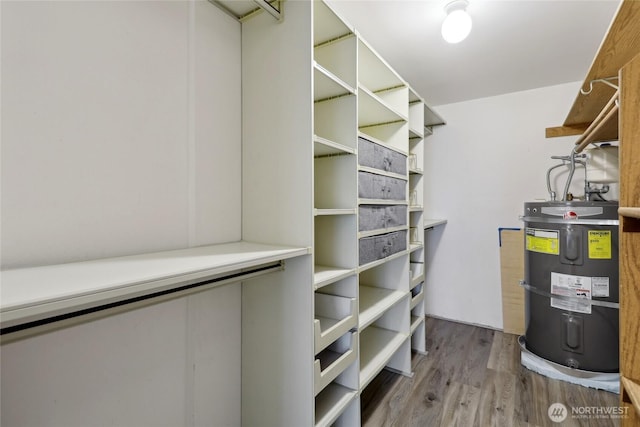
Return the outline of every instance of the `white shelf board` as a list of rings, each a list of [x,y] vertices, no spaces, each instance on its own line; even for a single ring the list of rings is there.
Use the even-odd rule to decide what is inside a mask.
[[[410,244],[410,248],[409,249],[410,253],[415,252],[415,251],[423,248],[424,247],[422,243],[415,242],[411,242]]]
[[[360,130],[358,132],[358,136],[359,138],[363,138],[382,146],[386,148],[397,152],[406,156],[408,156],[409,152],[398,147],[388,144],[383,141]]]
[[[364,127],[387,123],[402,121],[408,121],[407,117],[394,109],[375,94],[362,86],[358,87],[358,127]]]
[[[380,90],[399,86],[406,85],[404,81],[390,65],[363,39],[359,38],[358,56],[359,72],[359,80],[362,81],[374,90]]]
[[[384,229],[379,229],[367,231],[362,231],[358,233],[358,238],[369,237],[377,235],[384,234],[397,231],[406,230],[409,228],[405,225],[403,226],[391,227]]]
[[[315,395],[317,395],[326,387],[351,364],[356,361],[357,352],[355,350],[355,333],[353,333],[351,340],[351,348],[343,353],[339,353],[331,350],[325,350],[318,355],[314,362],[314,387]]]
[[[276,246],[242,241],[231,243],[80,262],[9,270],[0,272],[2,300],[0,306],[2,328],[40,320],[110,303],[172,290],[186,283],[192,283],[266,264],[311,253],[309,248]]]
[[[314,157],[325,156],[339,154],[356,154],[356,149],[352,148],[336,142],[321,137],[315,134],[313,138],[314,142]]]
[[[413,334],[420,324],[421,323],[425,321],[425,317],[411,315],[410,319],[411,323],[410,329],[410,333]]]
[[[443,225],[447,223],[447,219],[424,219],[423,223],[424,229],[430,229],[440,225]]]
[[[349,94],[355,94],[355,89],[351,87],[330,71],[325,68],[321,65],[314,61],[314,101],[320,101],[332,98]]]
[[[403,250],[387,257],[379,260],[373,261],[369,263],[362,265],[358,267],[358,271],[361,272],[378,266],[397,258],[399,258],[407,254],[409,250]]]
[[[358,394],[357,390],[352,390],[346,387],[339,385],[334,382],[327,385],[323,391],[316,396],[315,405],[315,427],[328,427],[332,425]]]
[[[331,295],[326,295],[317,293],[315,298],[323,297],[331,302],[327,303],[331,305],[320,314],[318,309],[315,314],[314,325],[314,334],[315,354],[317,354],[350,330],[357,326],[357,304],[355,298],[349,298]]]
[[[356,274],[356,269],[347,269],[336,267],[327,266],[321,265],[315,265],[314,270],[314,289],[318,289],[325,286]]]
[[[314,216],[318,216],[341,215],[355,215],[356,213],[356,209],[354,208],[327,209],[320,208],[317,208],[315,209],[314,210]]]
[[[424,298],[424,291],[423,289],[420,293],[415,296],[411,298],[410,307],[411,310],[417,306]]]
[[[406,199],[401,200],[381,199],[373,199],[359,198],[358,200],[358,204],[361,205],[372,205],[370,204],[377,205],[407,205],[408,203]]]
[[[385,171],[383,170],[370,167],[358,165],[358,171],[361,171],[390,177],[398,179],[407,181],[409,176],[396,173]]]
[[[314,3],[314,8],[313,12],[314,20],[313,24],[314,32],[314,46],[332,40],[350,35],[355,36],[354,30],[339,17],[335,13],[325,2],[319,1]]]
[[[389,309],[403,298],[408,292],[397,290],[393,290],[360,285],[359,290],[359,328],[364,329],[384,314]]]
[[[415,206],[409,206],[409,212],[422,212],[423,210],[423,206],[417,205],[413,205]]]
[[[424,134],[420,129],[412,128],[410,124],[409,129],[409,137],[411,138],[422,139],[424,136]]]
[[[412,289],[420,283],[424,281],[425,279],[425,275],[423,274],[421,274],[416,277],[412,278],[411,279],[410,284],[410,288]]]
[[[360,390],[364,389],[369,383],[385,366],[389,361],[393,355],[407,339],[408,335],[397,331],[393,331],[373,326],[369,326],[360,333]]]
[[[422,169],[413,168],[408,170],[410,174],[419,175],[423,175],[423,171]]]

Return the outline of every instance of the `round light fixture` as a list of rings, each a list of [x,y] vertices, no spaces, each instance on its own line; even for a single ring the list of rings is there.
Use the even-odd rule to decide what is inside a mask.
[[[466,12],[466,8],[468,5],[468,1],[464,0],[457,0],[446,5],[445,9],[447,16],[443,22],[441,32],[445,41],[452,44],[457,43],[465,39],[470,33],[472,26],[471,16]]]

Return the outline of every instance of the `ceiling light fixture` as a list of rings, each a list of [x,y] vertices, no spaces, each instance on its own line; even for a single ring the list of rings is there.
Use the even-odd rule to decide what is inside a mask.
[[[471,31],[472,25],[472,21],[466,9],[469,4],[468,0],[456,0],[449,3],[445,6],[445,11],[448,15],[443,22],[441,32],[445,41],[452,44],[457,43],[465,39]]]

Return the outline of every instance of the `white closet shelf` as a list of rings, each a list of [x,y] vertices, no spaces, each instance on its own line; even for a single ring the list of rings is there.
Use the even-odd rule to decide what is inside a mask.
[[[389,149],[397,152],[406,156],[408,156],[409,152],[400,148],[387,143],[378,138],[375,137],[359,129],[357,136],[368,140]]]
[[[326,266],[322,265],[315,265],[314,270],[314,289],[318,289],[325,286],[356,274],[356,269],[347,269],[339,267]]]
[[[315,293],[316,305],[314,324],[315,354],[317,354],[350,330],[357,326],[357,303],[355,298],[349,298],[331,295]]]
[[[358,91],[358,127],[364,127],[387,123],[398,122],[400,121],[405,122],[408,120],[406,116],[399,112],[381,98],[363,86],[359,86]]]
[[[314,361],[314,386],[316,396],[350,365],[357,359],[357,353],[355,350],[356,332],[350,334],[350,341],[351,347],[343,352],[339,352],[327,349],[321,352]]]
[[[385,329],[373,326],[369,326],[360,333],[360,390],[364,389],[369,383],[385,366],[394,354],[409,336],[404,333]]]
[[[422,212],[423,210],[423,206],[417,205],[413,205],[415,206],[409,206],[409,212]]]
[[[408,252],[408,250],[403,250],[387,257],[359,266],[358,271],[361,272],[381,265],[394,259],[396,259],[406,255]]]
[[[402,180],[407,181],[408,177],[405,175],[400,174],[382,170],[370,167],[358,165],[358,171],[361,171],[375,174],[380,175],[391,177]]]
[[[410,139],[414,139],[414,138],[418,140],[423,138],[424,137],[424,133],[419,129],[412,127],[410,123],[409,130],[409,137]]]
[[[423,171],[422,169],[414,168],[413,169],[409,169],[409,173],[411,174],[418,175],[423,175]]]
[[[419,303],[424,300],[424,292],[422,289],[417,295],[412,297],[411,300],[410,305],[410,309],[414,309],[417,305]]]
[[[399,290],[394,290],[383,288],[379,288],[370,286],[360,285],[359,290],[359,328],[364,329],[384,314],[389,309],[407,295],[407,292]]]
[[[356,149],[347,146],[316,135],[315,134],[313,138],[314,142],[314,157],[342,154],[356,154]]]
[[[237,277],[237,281],[241,281],[244,274],[269,264],[311,253],[310,249],[305,247],[286,247],[241,241],[223,244],[64,264],[6,270],[1,272],[1,283],[2,301],[0,305],[1,320],[0,324],[3,330],[26,324],[129,300],[135,298],[142,298],[178,290],[185,286],[212,280],[224,280],[229,283],[227,279]]]
[[[358,238],[369,237],[381,234],[384,234],[397,231],[406,230],[407,230],[408,226],[404,225],[403,226],[391,227],[383,229],[379,229],[367,231],[363,231],[358,233]]]
[[[358,204],[361,205],[371,205],[369,204],[378,205],[406,205],[408,204],[406,200],[405,199],[401,200],[379,199],[371,199],[359,198],[358,200]]]
[[[314,61],[314,101],[317,102],[345,95],[355,95],[355,89],[350,86],[326,68]]]
[[[411,321],[410,331],[412,335],[421,323],[425,321],[425,318],[422,316],[417,316],[411,315],[410,321]]]
[[[357,396],[358,392],[335,383],[328,384],[323,391],[316,396],[315,407],[315,418],[316,420],[315,427],[328,427],[332,425],[345,409],[354,399]]]
[[[447,223],[447,219],[425,219],[423,225],[424,225],[424,229],[430,229],[440,225],[443,225]]]
[[[348,35],[354,36],[354,29],[337,16],[331,8],[323,2],[313,2],[314,26],[313,25],[314,34],[314,45],[325,43],[332,40],[344,37]]]
[[[411,253],[419,249],[421,249],[424,247],[422,243],[414,242],[412,242],[411,241],[409,250],[410,252]]]
[[[411,278],[410,288],[412,289],[413,288],[425,280],[425,278],[424,274],[421,274],[421,275]]]
[[[356,208],[339,208],[333,209],[315,208],[314,211],[314,216],[318,216],[341,215],[356,215]]]

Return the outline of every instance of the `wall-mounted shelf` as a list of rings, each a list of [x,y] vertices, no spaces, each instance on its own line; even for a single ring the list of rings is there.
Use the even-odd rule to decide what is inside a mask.
[[[446,224],[448,220],[444,219],[425,219],[424,222],[424,229],[431,229],[437,226]]]
[[[636,55],[640,50],[640,2],[632,0],[624,0],[620,5],[615,18],[611,25],[585,78],[582,89],[587,90],[592,86],[591,92],[585,96],[579,92],[562,126],[546,129],[546,138],[582,134],[603,109],[616,90],[607,84],[591,82],[600,79],[606,79],[618,76],[618,71]]]
[[[4,332],[36,322],[107,305],[181,290],[185,286],[213,280],[224,281],[227,277],[239,282],[249,269],[311,253],[308,248],[283,247],[246,242],[224,244],[73,263],[1,271],[2,282],[1,325]]]

